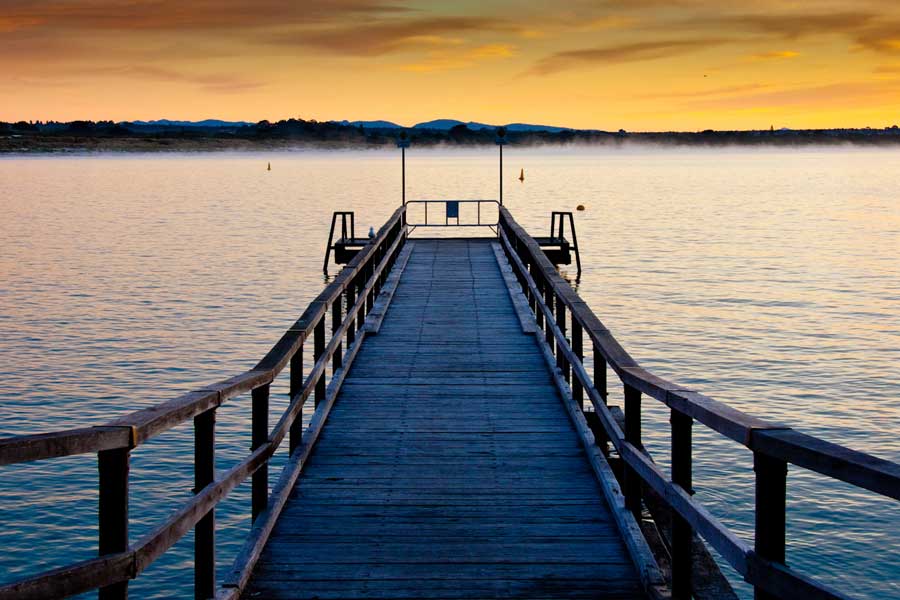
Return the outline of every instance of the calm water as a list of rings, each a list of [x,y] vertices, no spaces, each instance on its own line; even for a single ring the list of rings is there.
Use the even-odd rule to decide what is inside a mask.
[[[844,150],[621,151],[521,150],[506,151],[506,203],[530,232],[544,233],[551,210],[586,205],[577,222],[585,267],[578,289],[632,355],[653,371],[747,411],[885,458],[900,459],[900,151]],[[95,424],[250,368],[323,286],[321,263],[331,210],[356,210],[359,229],[380,225],[399,202],[399,163],[394,152],[286,154],[0,158],[0,436]],[[793,467],[789,475],[789,565],[860,598],[900,597],[900,505]],[[96,464],[92,455],[4,468],[0,486],[0,579],[5,581],[92,555],[96,552]],[[192,480],[192,428],[179,427],[135,452],[132,469],[132,540],[145,533],[189,497]],[[696,496],[741,536],[752,541],[753,483],[750,452],[695,426]],[[495,152],[438,152],[412,149],[408,161],[409,198],[492,198],[497,196]],[[135,598],[191,597],[190,535],[132,585]],[[249,398],[223,406],[218,419],[219,469],[234,463],[249,447]],[[236,491],[219,510],[220,566],[227,567],[249,524],[247,486]],[[667,411],[645,401],[648,445],[659,463],[668,463]],[[274,389],[273,414],[285,403],[285,383]]]

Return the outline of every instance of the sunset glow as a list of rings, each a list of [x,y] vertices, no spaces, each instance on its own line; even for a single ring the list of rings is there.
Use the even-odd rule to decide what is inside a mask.
[[[900,121],[900,4],[893,0],[830,0],[810,2],[674,0],[616,0],[555,3],[499,1],[305,0],[301,3],[276,0],[5,0],[0,6],[0,120],[169,119],[385,119],[408,125],[440,117],[496,123],[529,122],[585,128],[643,130],[747,129],[888,126]]]

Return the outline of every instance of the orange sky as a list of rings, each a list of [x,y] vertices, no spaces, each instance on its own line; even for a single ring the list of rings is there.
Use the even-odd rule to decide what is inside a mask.
[[[0,120],[39,119],[228,119],[252,121],[293,117],[312,119],[387,119],[406,125],[439,117],[495,123],[528,122],[588,128],[641,130],[867,126],[880,127],[900,122],[900,3],[895,0],[752,1],[722,0],[577,0],[569,2],[496,1],[309,0],[0,0]]]

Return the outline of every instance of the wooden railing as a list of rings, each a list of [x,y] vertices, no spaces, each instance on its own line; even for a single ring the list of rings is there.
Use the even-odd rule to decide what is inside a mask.
[[[642,492],[647,487],[661,497],[674,513],[672,536],[672,597],[691,598],[692,542],[695,531],[717,550],[746,581],[754,586],[756,598],[815,599],[846,598],[842,594],[785,566],[786,526],[785,512],[787,464],[790,463],[900,501],[900,465],[858,452],[740,412],[711,398],[668,381],[640,367],[552,265],[529,234],[516,223],[507,209],[500,207],[500,237],[507,256],[566,381],[570,382],[572,396],[583,406],[587,398],[602,425],[600,445],[610,441],[625,465],[622,486],[626,506],[638,516],[642,508]],[[752,450],[755,475],[755,543],[752,549],[692,498],[692,423],[696,421]],[[671,409],[671,477],[667,476],[642,449],[641,394],[657,399]],[[624,432],[607,405],[607,365],[613,369],[624,387]],[[594,378],[590,376],[584,366],[586,333],[593,354]]]
[[[129,583],[193,528],[195,532],[195,597],[229,599],[240,595],[307,456],[319,434],[344,377],[366,333],[362,326],[407,236],[404,224],[405,206],[397,209],[376,235],[306,309],[304,313],[255,367],[243,374],[122,417],[104,425],[0,440],[0,466],[87,453],[97,453],[99,470],[99,557],[0,586],[0,600],[21,600],[65,597],[99,588],[100,599],[126,599]],[[129,539],[128,487],[131,452],[145,441],[193,418],[195,434],[195,496],[156,528],[132,544]],[[217,589],[215,567],[215,506],[235,487],[252,475],[251,508],[252,529],[229,574]],[[250,392],[252,397],[252,453],[217,477],[215,470],[215,410],[225,401]],[[290,403],[273,430],[269,430],[269,389],[274,379],[290,364]],[[268,465],[270,457],[288,435],[290,457],[270,495]],[[307,430],[302,429],[302,408],[312,394],[316,408]],[[307,373],[303,366],[303,345],[312,336],[314,363]],[[326,381],[328,364],[333,368],[330,383]],[[331,340],[326,346],[326,327],[331,329]]]

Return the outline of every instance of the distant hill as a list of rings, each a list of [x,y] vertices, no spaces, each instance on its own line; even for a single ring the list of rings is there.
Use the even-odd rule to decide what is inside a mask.
[[[251,126],[256,124],[243,121],[226,121],[215,119],[208,119],[200,121],[191,121],[160,119],[147,121],[138,120],[122,122],[145,127],[186,127],[209,128],[229,128]],[[472,121],[466,122],[453,119],[438,119],[414,125],[411,129],[439,131],[448,131],[454,127],[463,124],[473,131],[489,130],[493,131],[499,126]],[[402,125],[386,120],[334,120],[329,122],[337,125],[357,127],[374,130],[381,129],[403,129]],[[576,130],[570,128],[537,124],[513,123],[505,126],[511,132],[542,132],[557,133]]]
[[[208,119],[200,121],[180,121],[164,119],[159,120],[143,121],[129,121],[136,125],[159,126],[194,127],[216,128],[221,127],[237,127],[254,125],[254,123],[239,121],[226,121],[214,119]]]
[[[354,121],[342,120],[344,121],[331,121],[334,123],[340,124],[345,126],[362,127],[365,129],[400,129],[404,127],[390,121],[383,120],[361,121],[360,120]]]
[[[129,122],[77,120],[68,122],[36,121],[0,122],[0,154],[22,152],[68,152],[74,149],[90,151],[175,151],[294,149],[304,147],[339,148],[392,148],[396,146],[400,126],[389,121],[334,122],[290,118],[274,122],[264,120],[254,124],[219,120],[187,121],[162,120]],[[592,144],[617,148],[629,144],[645,143],[672,147],[689,146],[718,147],[735,145],[750,146],[789,146],[854,144],[900,147],[900,127],[892,125],[881,128],[802,130],[781,129],[726,131],[705,130],[694,132],[643,132],[580,130],[514,122],[509,126],[508,143],[521,147],[545,145]],[[419,124],[408,130],[408,138],[414,147],[446,146],[463,147],[491,146],[497,141],[494,126],[482,123],[443,119]]]
[[[471,130],[477,131],[486,129],[495,130],[499,125],[494,125],[476,122],[464,122],[452,119],[439,119],[417,124],[412,128],[417,129],[426,129],[442,131],[447,131],[458,125],[464,124]],[[517,123],[505,125],[509,131],[531,132],[544,131],[554,133],[565,131],[574,131],[570,128],[553,126]]]

